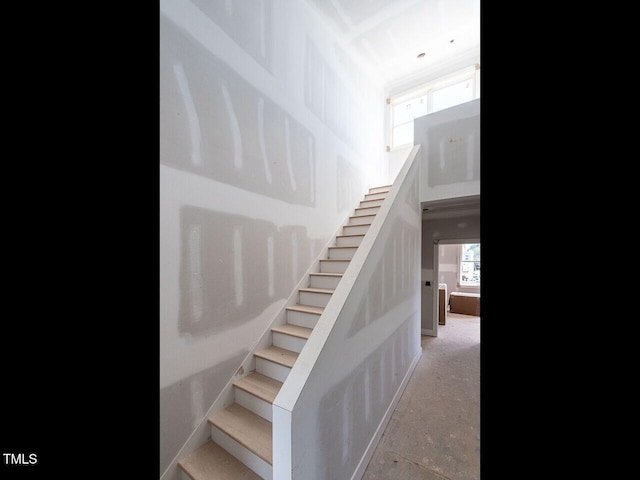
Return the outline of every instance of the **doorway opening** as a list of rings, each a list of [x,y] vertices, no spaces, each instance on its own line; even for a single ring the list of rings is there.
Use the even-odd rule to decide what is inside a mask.
[[[481,244],[479,239],[458,239],[454,240],[441,240],[434,243],[434,274],[435,283],[433,303],[434,307],[433,318],[438,320],[433,322],[434,333],[436,337],[438,328],[446,328],[447,322],[454,321],[470,317],[476,317],[480,321],[481,259]]]

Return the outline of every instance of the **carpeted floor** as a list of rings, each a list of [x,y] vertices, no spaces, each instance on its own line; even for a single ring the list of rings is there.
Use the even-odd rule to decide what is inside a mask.
[[[422,336],[423,354],[363,476],[363,480],[478,480],[480,476],[480,318],[447,312],[446,325],[438,325],[438,337]]]

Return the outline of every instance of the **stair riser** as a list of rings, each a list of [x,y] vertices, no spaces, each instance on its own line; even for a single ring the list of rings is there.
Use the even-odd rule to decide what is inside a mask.
[[[373,207],[371,207],[367,206],[369,207],[357,208],[355,210],[355,215],[373,214],[378,212],[380,208],[379,206]]]
[[[256,371],[264,375],[272,378],[281,382],[285,381],[291,369],[282,365],[278,364],[262,358],[255,357],[256,363]]]
[[[273,342],[272,342],[274,346],[300,353],[306,342],[306,340],[301,338],[277,332],[273,332]]]
[[[239,388],[234,388],[235,402],[245,408],[271,422],[272,420],[272,404],[269,403]]]
[[[351,260],[356,252],[358,248],[333,248],[329,250],[329,259],[340,259]]]
[[[362,207],[368,207],[379,206],[383,204],[384,199],[377,199],[379,200],[365,201],[361,201],[359,206]]]
[[[369,193],[373,194],[374,193],[384,193],[388,192],[390,187],[386,186],[382,186],[384,187],[377,187],[371,188],[369,189]]]
[[[312,288],[335,289],[339,283],[341,277],[333,277],[310,275],[310,287]]]
[[[358,246],[362,243],[363,236],[349,236],[347,237],[337,237],[336,240],[336,246]]]
[[[376,200],[383,199],[385,198],[387,194],[385,193],[373,193],[371,194],[366,194],[365,196],[365,200]]]
[[[355,235],[366,234],[369,228],[369,225],[365,225],[351,226],[347,225],[343,227],[343,230],[342,234],[345,235]]]
[[[368,224],[372,223],[375,218],[375,216],[365,216],[361,217],[350,217],[349,220],[348,224],[351,225],[357,225]]]
[[[317,322],[320,317],[320,315],[295,311],[287,310],[287,323],[294,325],[310,328],[314,328]]]
[[[213,425],[211,427],[211,436],[212,440],[260,476],[267,480],[273,480],[272,475],[272,466],[222,431]]]
[[[320,260],[320,273],[344,273],[349,265],[349,262],[334,262]]]
[[[309,292],[299,291],[299,304],[304,305],[308,305],[318,307],[325,307],[331,298],[331,294]]]

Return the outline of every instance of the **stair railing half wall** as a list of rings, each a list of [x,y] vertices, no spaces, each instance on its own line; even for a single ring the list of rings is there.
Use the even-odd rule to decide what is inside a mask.
[[[420,338],[420,307],[421,215],[419,192],[420,144],[413,148],[345,273],[273,404],[273,478],[280,480],[304,480],[334,478],[357,480],[361,478],[389,419],[421,355]]]

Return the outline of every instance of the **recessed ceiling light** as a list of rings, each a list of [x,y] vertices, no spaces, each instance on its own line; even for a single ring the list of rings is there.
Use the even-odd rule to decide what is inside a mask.
[[[426,54],[427,53],[423,52],[419,54],[418,53],[417,58],[421,58],[425,56]]]

